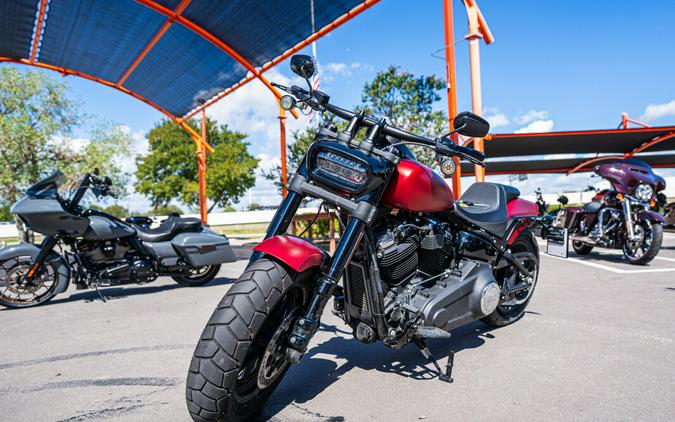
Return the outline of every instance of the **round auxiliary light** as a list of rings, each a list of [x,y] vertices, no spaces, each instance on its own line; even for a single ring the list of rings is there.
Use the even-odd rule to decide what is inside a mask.
[[[654,192],[652,187],[650,185],[642,183],[638,185],[635,191],[635,196],[639,201],[644,202],[649,202],[652,197]]]
[[[441,162],[440,166],[442,173],[449,176],[454,174],[456,171],[457,167],[455,162],[451,159],[446,159]]]
[[[289,95],[283,95],[280,99],[279,101],[280,107],[284,109],[285,110],[290,110],[294,107],[296,103],[295,98]]]

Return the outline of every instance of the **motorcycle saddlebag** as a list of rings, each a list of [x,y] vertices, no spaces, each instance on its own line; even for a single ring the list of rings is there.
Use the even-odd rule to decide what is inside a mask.
[[[562,215],[561,220],[563,228],[570,229],[574,228],[578,223],[583,211],[578,207],[568,207],[561,211]]]
[[[180,233],[171,240],[172,245],[178,253],[189,265],[194,266],[214,265],[236,261],[236,258],[227,238],[213,233],[201,232],[195,233]]]

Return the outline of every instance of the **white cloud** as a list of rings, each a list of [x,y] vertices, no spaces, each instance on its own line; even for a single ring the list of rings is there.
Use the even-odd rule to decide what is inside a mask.
[[[647,105],[641,119],[648,121],[657,119],[662,117],[669,116],[675,116],[675,100],[669,101],[671,102],[660,104],[651,104]]]
[[[251,202],[267,205],[278,204],[281,198],[272,182],[266,179],[262,175],[261,169],[268,170],[280,163],[279,126],[279,108],[277,100],[267,87],[255,80],[242,87],[207,109],[207,115],[222,124],[227,124],[230,129],[242,132],[248,135],[246,140],[250,143],[249,152],[260,159],[259,168],[256,172],[256,184],[241,202],[237,208],[241,208]],[[309,118],[300,113],[300,119],[295,119],[290,113],[286,113],[286,138],[288,143],[292,142],[292,133],[297,130],[301,130],[307,127]],[[292,79],[272,69],[266,76],[269,80],[288,86],[305,84],[302,80],[296,77]]]
[[[528,124],[537,120],[544,120],[548,118],[548,112],[543,110],[539,111],[535,110],[530,110],[520,115],[516,118],[516,122],[521,125]]]
[[[375,69],[372,65],[361,63],[360,62],[344,63],[329,62],[327,63],[319,63],[319,75],[322,82],[328,83],[334,80],[338,76],[345,77],[349,77],[358,72],[371,72]]]
[[[519,129],[513,133],[530,133],[549,132],[553,130],[554,124],[553,120],[548,119],[546,120],[537,120],[533,121],[526,126]]]
[[[508,125],[510,122],[505,113],[497,113],[491,114],[486,114],[484,117],[490,124],[491,129],[494,128]]]

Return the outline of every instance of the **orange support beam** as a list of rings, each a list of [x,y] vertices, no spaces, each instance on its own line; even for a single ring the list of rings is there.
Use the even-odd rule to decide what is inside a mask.
[[[446,73],[447,93],[448,109],[449,129],[453,131],[454,127],[453,121],[457,113],[456,81],[455,68],[454,28],[452,0],[443,0],[444,16],[445,56],[446,54]],[[455,199],[458,199],[461,194],[461,167],[459,158],[453,157],[456,166],[456,170],[452,177],[452,189]],[[455,143],[458,143],[458,134],[453,134],[452,138]]]
[[[159,30],[127,69],[117,82],[117,85],[122,85],[128,78],[131,74],[168,30],[175,20],[175,17],[168,17],[165,23],[161,26]],[[180,4],[175,8],[174,13],[178,16],[183,13],[183,12],[191,2],[191,0],[182,0]]]
[[[566,175],[569,175],[595,162],[602,161],[610,159],[622,159],[626,157],[619,155],[612,155],[610,156],[604,156],[591,158],[583,161],[568,171],[567,171]]]
[[[261,81],[264,85],[268,87],[277,98],[281,98],[282,94],[275,88],[271,84],[264,76],[234,49],[224,42],[197,24],[181,15],[176,13],[172,10],[161,5],[152,0],[135,0],[139,3],[177,22],[196,33],[222,50],[239,63]],[[298,118],[299,116],[295,110],[291,110],[294,117]]]
[[[286,144],[286,129],[285,124],[286,116],[286,112],[283,108],[279,107],[280,136],[280,144],[281,166],[281,173],[282,195],[285,198],[287,194],[287,167]]]
[[[630,157],[638,153],[642,152],[651,147],[657,144],[667,140],[675,138],[675,132],[671,132],[658,137],[644,143],[631,151],[630,153],[626,154],[626,157]]]
[[[46,11],[48,0],[40,0],[39,8],[38,13],[36,25],[32,41],[30,57],[30,61],[36,61],[38,48],[43,29],[44,29],[44,23]]]
[[[206,190],[207,186],[206,175],[206,152],[204,146],[204,142],[198,142],[197,147],[198,175],[200,210],[200,216],[203,223],[207,224],[208,212]],[[202,117],[201,126],[202,132],[202,140],[207,141],[207,123],[205,111],[202,111]]]
[[[224,97],[257,77],[273,67],[282,61],[288,58],[338,27],[352,19],[366,10],[377,4],[380,0],[367,0],[344,14],[322,28],[301,42],[283,53],[279,56],[264,64],[257,73],[253,72],[235,85],[218,94],[199,107],[184,116],[184,119],[189,119],[198,113],[203,108],[207,108]]]
[[[482,115],[482,100],[480,70],[480,61],[479,44],[480,38],[484,39],[486,44],[494,43],[494,38],[475,0],[464,0],[469,22],[468,34],[464,37],[469,41],[470,63],[471,82],[472,108],[473,114]],[[485,181],[485,167],[474,165],[476,181],[481,182]],[[474,140],[474,148],[484,153],[483,139],[479,138]]]

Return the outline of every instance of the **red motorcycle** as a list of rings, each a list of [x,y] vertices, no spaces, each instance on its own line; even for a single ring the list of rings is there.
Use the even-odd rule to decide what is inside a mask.
[[[195,351],[187,379],[187,407],[195,421],[251,421],[283,377],[290,365],[299,362],[316,332],[325,306],[333,298],[333,312],[350,326],[356,339],[367,344],[378,341],[394,349],[413,343],[436,369],[440,379],[451,383],[452,351],[444,372],[425,344],[427,338],[450,338],[450,330],[479,319],[493,327],[507,326],[522,317],[535,289],[539,265],[538,246],[530,227],[537,222],[537,205],[519,198],[518,189],[494,183],[474,183],[457,202],[445,180],[417,161],[405,145],[412,144],[433,148],[439,157],[457,157],[482,165],[485,156],[474,150],[456,145],[447,137],[454,132],[471,137],[484,137],[490,124],[472,113],[461,113],[454,118],[455,131],[434,141],[402,130],[379,120],[333,106],[325,93],[312,90],[309,80],[315,70],[310,56],[295,55],[291,61],[292,71],[306,79],[310,88],[276,86],[287,93],[279,102],[285,108],[302,107],[330,113],[349,122],[345,131],[338,131],[335,126],[324,124],[288,186],[288,192],[269,227],[264,241],[255,247],[249,266],[220,302],[204,330]],[[285,234],[304,197],[320,198],[325,206],[336,209],[344,231],[332,257],[306,239]],[[357,135],[363,128],[366,137],[358,142]],[[441,168],[453,168],[450,159]]]
[[[643,265],[648,263],[658,254],[662,242],[664,217],[652,209],[656,204],[656,193],[665,189],[665,179],[654,174],[651,167],[646,163],[636,159],[626,159],[595,166],[594,172],[612,183],[612,189],[602,190],[595,195],[591,202],[581,207],[567,207],[560,219],[562,226],[568,230],[574,251],[580,255],[588,255],[595,246],[607,248],[621,249],[627,261],[632,264]]]

